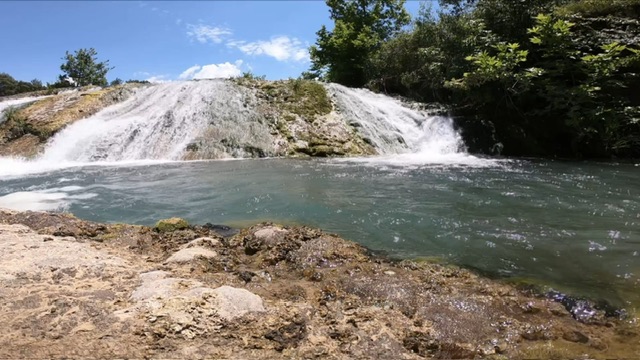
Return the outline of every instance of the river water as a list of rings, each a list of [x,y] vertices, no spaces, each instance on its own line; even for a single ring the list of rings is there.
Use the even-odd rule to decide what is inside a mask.
[[[453,161],[416,162],[410,155],[342,160],[302,160],[280,159],[183,162],[75,167],[28,175],[0,177],[0,207],[40,210],[66,210],[83,219],[151,225],[159,219],[176,216],[183,217],[194,223],[209,223],[245,226],[261,220],[319,227],[395,257],[408,258],[437,257],[496,276],[539,283],[576,295],[606,300],[615,306],[634,307],[640,302],[640,166],[632,163],[561,162],[534,160],[492,160],[460,155]]]

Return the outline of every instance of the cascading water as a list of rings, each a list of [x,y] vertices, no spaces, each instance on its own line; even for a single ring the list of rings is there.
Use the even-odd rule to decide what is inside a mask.
[[[423,111],[415,110],[409,108],[396,99],[383,95],[374,93],[365,89],[353,89],[335,84],[329,84],[328,89],[333,95],[339,109],[352,125],[358,128],[361,135],[370,141],[382,155],[424,152],[428,152],[444,154],[464,151],[464,145],[460,136],[455,130],[451,118],[431,115]]]
[[[328,84],[327,88],[331,94],[340,112],[359,132],[367,141],[371,143],[382,156],[356,159],[348,159],[344,161],[356,161],[374,164],[393,165],[438,164],[474,166],[478,167],[495,166],[497,161],[478,158],[467,153],[461,136],[454,126],[452,119],[444,116],[435,116],[424,111],[409,108],[399,100],[364,89],[354,89],[335,84]]]
[[[200,158],[240,158],[252,155],[275,156],[282,154],[282,145],[273,133],[264,114],[260,112],[255,93],[251,90],[225,80],[208,80],[159,84],[138,89],[135,94],[123,102],[109,107],[90,117],[73,123],[55,135],[48,143],[43,154],[39,158],[29,161],[10,158],[0,158],[0,175],[19,175],[81,165],[107,165],[179,160],[189,158],[189,146],[196,146]],[[466,154],[462,140],[449,118],[431,115],[424,111],[411,109],[398,100],[363,89],[352,89],[336,84],[329,84],[325,86],[331,95],[342,118],[356,129],[360,135],[372,144],[382,157],[370,158],[365,161],[378,162],[461,163],[476,166],[478,159]],[[1,102],[0,106],[6,107],[37,100],[24,98],[17,102]]]
[[[217,129],[215,133],[209,134],[211,143],[232,143],[241,148],[243,144],[259,144],[267,148],[272,140],[268,128],[256,121],[257,113],[247,106],[251,95],[236,85],[225,81],[192,81],[161,84],[142,89],[129,99],[122,103],[108,108],[90,118],[74,123],[55,136],[49,144],[40,160],[50,162],[71,161],[80,162],[150,160],[181,160],[189,143],[202,134],[209,127]],[[236,153],[224,154],[224,148],[220,148],[215,157],[233,157]]]

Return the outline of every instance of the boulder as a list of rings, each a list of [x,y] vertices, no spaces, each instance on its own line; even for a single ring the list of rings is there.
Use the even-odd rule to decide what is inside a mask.
[[[189,225],[187,221],[181,218],[171,218],[167,219],[161,220],[156,223],[155,229],[160,232],[170,232],[178,230],[186,229]]]
[[[205,248],[199,247],[189,247],[178,251],[171,256],[166,260],[166,263],[187,263],[192,261],[198,258],[207,258],[205,259],[213,258],[217,256],[216,252]]]
[[[265,243],[272,243],[276,241],[281,240],[288,231],[284,229],[278,227],[272,226],[268,226],[270,227],[265,227],[259,230],[254,233],[254,237],[259,240]]]
[[[256,295],[245,289],[241,289],[228,286],[222,286],[212,290],[216,294],[217,308],[218,315],[225,320],[230,320],[250,312],[264,312],[265,310],[261,296]]]

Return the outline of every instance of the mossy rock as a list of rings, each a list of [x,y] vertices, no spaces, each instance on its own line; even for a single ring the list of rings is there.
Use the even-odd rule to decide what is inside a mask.
[[[186,229],[189,225],[187,221],[181,218],[172,218],[168,219],[159,220],[156,224],[155,229],[160,232],[170,232],[178,230]]]

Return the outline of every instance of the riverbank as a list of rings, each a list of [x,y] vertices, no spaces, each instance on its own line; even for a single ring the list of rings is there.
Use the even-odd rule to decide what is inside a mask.
[[[238,231],[218,226],[191,226],[181,221],[159,222],[156,227],[92,223],[66,214],[0,211],[0,319],[9,330],[0,335],[0,356],[7,358],[75,357],[222,358],[263,358],[288,357],[321,358],[583,358],[634,358],[640,356],[639,329],[635,321],[607,317],[600,311],[582,319],[554,300],[527,295],[513,286],[483,278],[467,270],[440,264],[408,261],[396,262],[375,256],[361,246],[316,229],[263,223]]]

